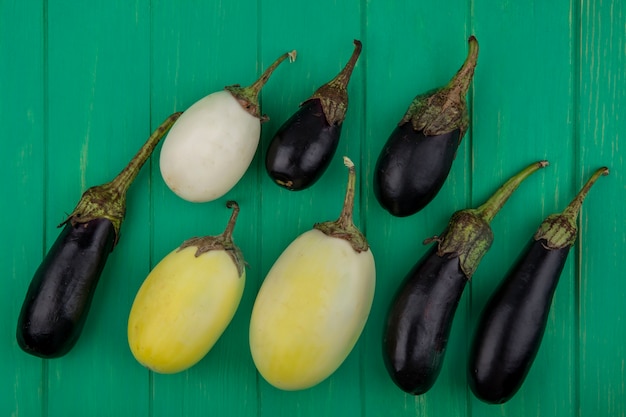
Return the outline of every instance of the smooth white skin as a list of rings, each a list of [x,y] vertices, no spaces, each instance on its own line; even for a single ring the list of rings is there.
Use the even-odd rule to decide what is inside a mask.
[[[244,110],[230,92],[224,90],[209,95],[200,100],[187,109],[172,127],[163,144],[160,155],[160,168],[163,179],[169,188],[180,197],[190,202],[207,202],[221,197],[234,187],[244,175],[254,156],[260,139],[260,120]]]
[[[131,351],[138,362],[156,372],[163,373],[176,373],[191,367],[205,356],[217,341],[233,318],[241,299],[245,283],[245,270],[240,278],[233,259],[223,250],[213,250],[195,257],[196,247],[187,247],[180,251],[176,249],[162,259],[150,273],[140,288],[132,305],[128,323],[128,340]]]
[[[356,343],[364,327],[371,308],[375,287],[375,264],[371,251],[358,253],[344,240],[328,236],[315,229],[301,235],[287,247],[270,270],[259,291],[252,312],[250,327],[250,348],[255,365],[263,377],[271,384],[283,390],[299,390],[314,386],[332,374],[345,360]]]

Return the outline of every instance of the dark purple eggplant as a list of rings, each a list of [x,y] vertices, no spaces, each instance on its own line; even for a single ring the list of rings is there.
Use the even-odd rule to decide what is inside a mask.
[[[442,235],[427,239],[424,243],[437,242],[416,264],[406,276],[396,293],[387,314],[383,340],[383,357],[388,372],[395,384],[405,392],[416,395],[424,394],[432,387],[441,370],[454,315],[464,289],[483,257],[489,249],[493,240],[493,234],[489,224],[511,195],[526,178],[539,169],[547,165],[547,161],[540,161],[529,166],[507,181],[478,209],[467,209],[455,212]]]
[[[543,221],[538,230],[507,275],[488,300],[481,314],[473,340],[470,353],[467,372],[469,385],[475,396],[486,403],[501,404],[512,398],[522,385],[538,352],[545,330],[553,296],[570,249],[575,243],[577,232],[576,219],[582,203],[590,188],[600,176],[609,174],[607,167],[597,170],[570,204],[562,213],[549,216]]]
[[[16,333],[18,344],[26,353],[45,358],[53,358],[65,355],[76,343],[81,333],[100,277],[110,252],[114,249],[119,239],[121,225],[125,215],[127,190],[160,140],[181,114],[177,112],[168,118],[153,133],[137,154],[122,172],[110,182],[103,185],[92,187],[85,191],[73,212],[59,227],[65,226],[36,271],[27,291],[18,320]]]
[[[381,206],[394,216],[404,217],[417,213],[431,202],[440,190],[448,176],[457,152],[458,147],[469,125],[469,118],[466,103],[466,95],[473,76],[478,56],[478,42],[473,35],[469,40],[469,50],[465,62],[450,82],[444,87],[416,97],[402,119],[387,140],[378,158],[374,173],[374,193]]]
[[[348,105],[347,87],[352,73],[361,51],[362,46],[360,41],[354,40],[355,48],[349,61],[340,73],[332,80],[315,91],[311,98],[302,103],[300,107],[278,130],[272,139],[267,150],[265,161],[267,172],[276,184],[293,191],[303,190],[311,186],[320,178],[327,168],[338,147],[340,136]]]

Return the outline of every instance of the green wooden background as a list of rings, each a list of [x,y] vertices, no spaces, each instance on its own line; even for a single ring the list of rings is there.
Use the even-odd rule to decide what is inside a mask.
[[[626,416],[626,275],[626,198],[624,148],[626,113],[626,2],[621,0],[421,1],[391,0],[239,1],[119,0],[72,2],[40,0],[0,0],[0,117],[2,121],[0,170],[2,243],[0,253],[0,416]],[[230,83],[250,84],[278,55],[297,48],[298,61],[280,66],[262,93],[262,106],[268,116],[257,157],[241,182],[219,202],[188,204],[171,193],[160,177],[157,157],[146,165],[131,188],[122,238],[105,269],[82,338],[66,357],[44,361],[19,351],[15,339],[16,319],[31,276],[58,232],[57,227],[87,187],[105,182],[118,173],[157,125],[169,114]],[[248,348],[248,326],[253,300],[267,270],[290,241],[317,222],[338,217],[347,176],[340,157],[349,155],[357,164],[359,183],[356,222],[367,235],[377,263],[377,288],[370,319],[356,348],[333,376],[316,387],[300,392],[281,392],[257,375]],[[545,158],[552,164],[527,180],[492,223],[496,239],[464,294],[456,316],[443,370],[433,390],[418,398],[403,393],[387,377],[380,354],[383,317],[393,293],[407,271],[426,249],[421,240],[442,231],[452,211],[482,203],[504,180],[527,164]],[[230,213],[224,206],[225,199],[236,199],[242,208],[235,236],[249,263],[247,288],[234,321],[208,356],[192,369],[176,375],[153,375],[134,361],[126,342],[126,323],[133,297],[152,266],[187,237],[221,233]],[[595,168],[608,165],[612,172],[592,189],[581,214],[579,240],[572,251],[556,293],[543,345],[522,390],[505,406],[488,406],[474,398],[464,380],[468,346],[478,313],[489,294],[544,217],[563,208]],[[472,125],[459,150],[452,173],[438,197],[425,210],[409,218],[392,218],[374,200],[371,178],[378,151],[414,96],[448,81],[465,58],[468,35],[476,34],[482,50],[469,98]],[[356,37],[365,45],[349,88],[350,104],[338,152],[325,176],[311,189],[296,193],[280,189],[269,180],[262,163],[265,148],[276,129],[316,88],[334,76],[348,59]]]

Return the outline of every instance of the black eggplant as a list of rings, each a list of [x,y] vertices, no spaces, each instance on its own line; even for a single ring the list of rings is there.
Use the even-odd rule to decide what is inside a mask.
[[[265,161],[267,172],[276,184],[293,191],[303,190],[311,186],[320,178],[327,168],[338,147],[340,136],[348,105],[347,87],[352,73],[361,51],[362,46],[360,41],[354,40],[355,48],[349,61],[340,73],[333,79],[315,91],[311,98],[302,103],[299,108],[278,130],[272,139],[267,150]]]
[[[394,216],[404,217],[417,213],[431,202],[440,190],[449,174],[460,143],[469,125],[469,118],[465,98],[473,76],[478,56],[478,42],[473,35],[469,40],[469,52],[463,65],[449,83],[444,87],[416,97],[411,104],[403,118],[387,140],[378,158],[374,173],[374,193],[381,206]]]
[[[469,385],[475,396],[486,403],[501,404],[512,398],[522,385],[539,349],[545,330],[553,296],[570,249],[574,245],[577,234],[576,219],[584,198],[595,181],[602,175],[608,175],[607,167],[597,170],[580,192],[562,213],[549,216],[543,221],[538,230],[505,278],[490,297],[481,314],[473,340],[470,353],[467,372]]]
[[[383,357],[388,372],[395,384],[405,392],[416,395],[424,394],[432,387],[441,370],[454,315],[467,281],[471,278],[481,259],[489,249],[493,240],[493,235],[489,223],[524,179],[539,169],[547,165],[547,161],[540,161],[529,166],[507,181],[478,209],[467,209],[455,212],[442,235],[427,239],[424,243],[437,242],[417,263],[406,276],[396,293],[387,314],[383,340]]]
[[[27,291],[18,320],[16,333],[18,344],[26,353],[45,358],[53,358],[65,355],[77,342],[85,322],[96,287],[109,255],[117,244],[126,209],[126,192],[141,168],[163,136],[181,114],[177,112],[168,118],[154,132],[126,168],[112,181],[103,185],[92,187],[85,191],[73,212],[59,227],[64,226],[61,232],[36,271]]]

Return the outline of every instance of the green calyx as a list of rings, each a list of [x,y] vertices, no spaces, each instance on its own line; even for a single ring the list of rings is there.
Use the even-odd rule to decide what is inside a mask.
[[[348,183],[343,206],[340,216],[336,221],[330,222],[318,223],[314,225],[314,229],[319,230],[329,236],[345,240],[349,243],[356,252],[360,253],[369,250],[369,245],[365,237],[353,223],[353,213],[356,182],[356,172],[354,164],[349,158],[344,156],[344,163],[349,169]]]
[[[558,249],[573,245],[576,239],[578,230],[575,218],[561,214],[554,214],[547,217],[541,224],[534,236],[534,240],[538,241],[543,239],[547,242],[543,245],[550,249]]]
[[[260,109],[259,99],[258,97],[261,90],[267,82],[274,71],[285,59],[289,58],[290,62],[294,62],[298,53],[294,50],[280,56],[271,66],[267,68],[258,80],[248,87],[242,87],[238,84],[225,87],[225,90],[229,91],[246,111],[255,117],[259,118],[262,123],[270,119],[266,116],[261,114]]]
[[[541,224],[534,237],[536,241],[543,240],[547,243],[543,244],[549,249],[560,249],[569,246],[573,246],[577,237],[578,230],[577,225],[577,217],[583,202],[589,191],[598,178],[609,174],[608,168],[603,167],[595,171],[595,172],[571,202],[562,213],[548,216]]]
[[[182,111],[171,115],[155,130],[128,165],[111,181],[105,184],[89,188],[83,194],[77,205],[67,219],[61,223],[59,227],[69,222],[72,226],[89,222],[98,218],[106,218],[113,224],[116,235],[114,248],[119,239],[121,225],[125,216],[126,208],[126,195],[128,189],[138,174],[141,168],[151,155],[157,144],[180,116]]]
[[[355,48],[348,62],[340,73],[333,79],[316,90],[312,96],[307,101],[315,99],[320,100],[323,112],[329,125],[339,125],[344,121],[348,105],[348,101],[347,86],[350,80],[354,68],[362,50],[362,43],[358,40],[354,40]]]
[[[447,227],[443,234],[426,240],[425,244],[435,241],[439,242],[437,254],[441,257],[448,256],[453,257],[458,256],[460,261],[460,267],[469,280],[472,276],[481,260],[491,246],[493,239],[493,233],[489,224],[514,192],[524,180],[539,169],[548,165],[548,161],[540,161],[530,165],[508,180],[482,205],[476,209],[468,209],[459,211],[453,214]]]
[[[237,269],[239,277],[243,275],[245,268],[245,262],[242,251],[234,243],[232,235],[239,212],[239,205],[234,201],[227,201],[226,206],[233,209],[231,216],[223,233],[219,235],[215,236],[194,237],[187,240],[182,243],[178,250],[178,252],[188,247],[196,247],[195,257],[198,257],[205,253],[215,250],[223,250],[231,257]]]
[[[399,125],[410,122],[414,130],[423,131],[426,136],[438,136],[459,129],[460,131],[459,141],[461,141],[469,125],[469,117],[466,102],[466,96],[476,67],[479,49],[477,39],[472,35],[468,40],[469,50],[465,62],[452,79],[446,86],[429,93],[419,95],[414,99]]]
[[[468,279],[470,279],[484,255],[489,249],[493,241],[493,233],[488,223],[473,209],[459,211],[454,213],[451,218],[447,228],[441,237],[436,236],[425,241],[424,243],[429,243],[432,241],[438,241],[438,247],[437,253],[439,257],[449,256],[453,257],[457,255],[460,259],[460,267]]]

